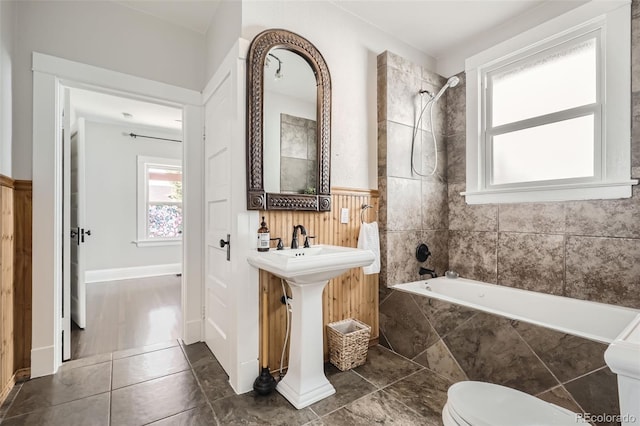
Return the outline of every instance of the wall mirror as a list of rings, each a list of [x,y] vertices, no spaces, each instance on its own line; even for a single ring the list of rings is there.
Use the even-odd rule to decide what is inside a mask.
[[[330,135],[331,89],[329,70],[321,54],[309,41],[294,33],[279,29],[271,29],[258,34],[252,41],[248,54],[247,92],[248,106],[247,129],[247,209],[252,210],[296,210],[331,211],[330,187]]]

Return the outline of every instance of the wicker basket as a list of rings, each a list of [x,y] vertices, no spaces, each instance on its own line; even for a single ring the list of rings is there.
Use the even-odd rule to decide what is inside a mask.
[[[364,364],[366,360],[371,327],[355,319],[346,319],[341,321],[327,324],[327,333],[330,358],[330,362],[342,371],[345,371]]]

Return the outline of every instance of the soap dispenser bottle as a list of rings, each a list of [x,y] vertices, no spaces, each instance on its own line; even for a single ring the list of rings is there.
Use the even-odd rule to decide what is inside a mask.
[[[261,252],[265,252],[269,251],[270,243],[270,235],[269,230],[265,221],[265,217],[263,215],[262,219],[261,226],[258,230],[258,246],[257,250]]]

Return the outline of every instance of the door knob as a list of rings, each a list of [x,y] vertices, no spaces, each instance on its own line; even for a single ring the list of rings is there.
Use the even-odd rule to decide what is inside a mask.
[[[221,248],[227,247],[226,254],[226,260],[229,261],[230,261],[230,234],[227,234],[227,240],[225,241],[224,239],[220,239],[219,243]]]

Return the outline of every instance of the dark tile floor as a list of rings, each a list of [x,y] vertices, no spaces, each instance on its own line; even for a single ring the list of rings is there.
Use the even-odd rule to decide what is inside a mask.
[[[185,346],[174,341],[148,347],[95,356],[65,363],[57,374],[27,381],[16,386],[0,409],[0,423],[7,425],[228,425],[360,425],[383,424],[414,425],[441,425],[440,414],[450,382],[422,366],[379,346],[370,348],[366,365],[343,373],[328,363],[325,369],[328,378],[336,389],[336,394],[298,411],[276,392],[264,397],[251,392],[237,396],[228,384],[226,374],[206,346],[201,343]]]

